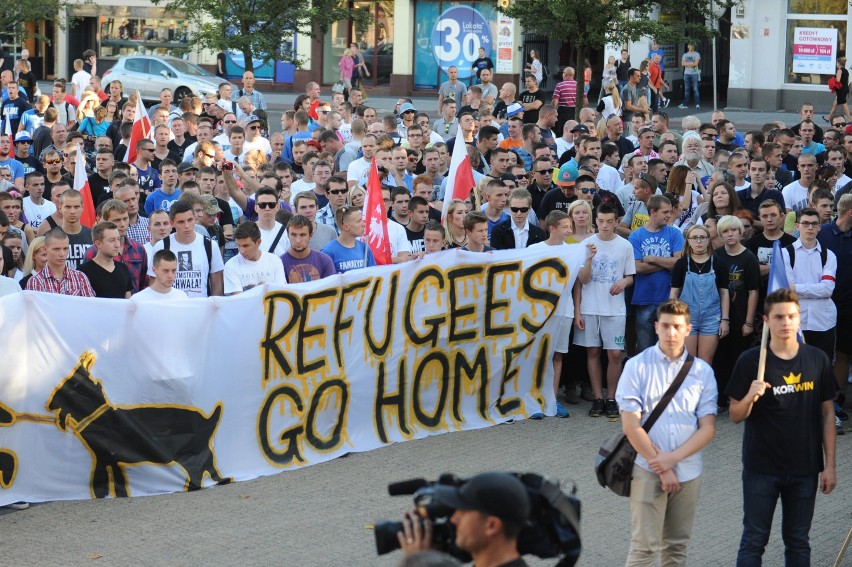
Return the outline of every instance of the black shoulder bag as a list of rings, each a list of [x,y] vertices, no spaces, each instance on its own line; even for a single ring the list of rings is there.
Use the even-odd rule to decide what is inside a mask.
[[[595,471],[600,485],[611,490],[617,495],[629,497],[630,493],[633,467],[637,453],[623,432],[618,432],[605,442],[600,448],[595,460]],[[644,424],[643,429],[648,433],[659,417],[671,401],[693,365],[694,357],[689,353],[677,376],[653,410]]]

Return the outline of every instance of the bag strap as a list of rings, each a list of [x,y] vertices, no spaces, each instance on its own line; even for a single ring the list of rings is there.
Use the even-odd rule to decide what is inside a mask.
[[[643,426],[646,433],[650,431],[656,421],[671,401],[678,390],[684,381],[694,362],[694,357],[689,353],[676,377],[663,396],[658,404],[654,408]]]
[[[275,249],[279,243],[286,229],[286,227],[282,225],[275,238],[268,250],[268,252],[273,253]]]

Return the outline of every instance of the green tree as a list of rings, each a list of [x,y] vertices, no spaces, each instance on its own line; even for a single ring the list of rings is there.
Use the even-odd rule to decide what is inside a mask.
[[[163,5],[167,11],[180,12],[196,21],[195,28],[190,35],[190,41],[198,47],[216,50],[223,49],[241,51],[245,57],[245,70],[253,70],[255,58],[272,58],[291,62],[299,67],[302,63],[293,50],[284,49],[283,45],[290,44],[297,33],[309,36],[326,33],[335,21],[353,19],[357,25],[365,25],[371,19],[368,10],[348,10],[348,2],[341,0],[231,0],[224,1],[210,0],[151,0],[156,5]]]
[[[91,0],[78,3],[64,0],[29,0],[25,1],[5,2],[0,6],[0,33],[21,37],[34,37],[49,44],[51,39],[27,29],[24,24],[47,20],[54,21],[60,28],[65,29],[65,22],[57,16],[62,13],[66,13],[70,7],[85,4],[91,4]],[[73,17],[68,17],[68,23],[73,23]]]
[[[575,46],[577,60],[575,65],[577,81],[582,81],[586,59],[591,48],[601,48],[608,44],[621,45],[647,37],[655,38],[661,43],[682,43],[718,33],[714,28],[708,28],[706,22],[714,19],[711,8],[730,7],[735,0],[629,0],[514,0],[508,7],[500,8],[501,12],[520,21],[521,26],[527,31],[541,34],[549,38],[571,43]],[[670,17],[661,18],[658,14],[682,16],[675,24]],[[578,104],[576,108],[578,119],[582,105]]]

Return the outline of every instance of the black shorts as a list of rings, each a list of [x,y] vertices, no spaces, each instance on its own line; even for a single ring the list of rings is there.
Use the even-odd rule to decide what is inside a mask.
[[[833,363],[835,350],[836,338],[836,327],[826,331],[803,331],[806,344],[813,346],[825,352],[831,362]]]
[[[852,355],[852,323],[852,313],[838,313],[836,329],[836,351],[849,355]]]

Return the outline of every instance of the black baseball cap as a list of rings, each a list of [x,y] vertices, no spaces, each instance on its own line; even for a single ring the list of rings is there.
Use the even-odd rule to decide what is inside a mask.
[[[580,132],[588,134],[590,131],[588,127],[582,124],[579,124],[575,126],[570,130],[571,133],[575,133]]]
[[[464,510],[474,510],[497,517],[502,520],[521,524],[528,519],[530,512],[530,501],[526,490],[522,482],[516,477],[508,473],[500,472],[486,472],[478,475],[470,479],[459,487],[444,485],[435,485],[435,495],[437,500],[450,508]]]

